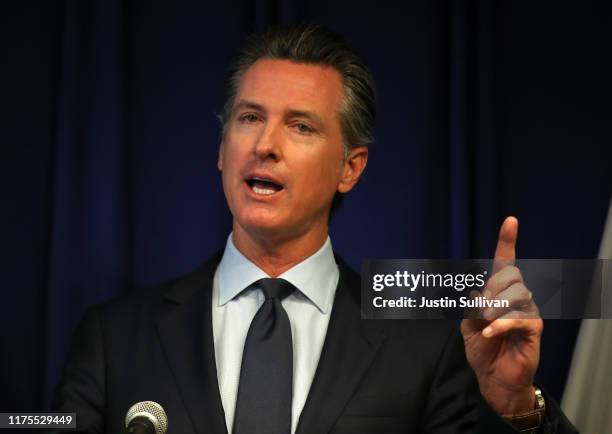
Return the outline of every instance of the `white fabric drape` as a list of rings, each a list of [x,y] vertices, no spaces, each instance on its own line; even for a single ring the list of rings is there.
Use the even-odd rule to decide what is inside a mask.
[[[612,319],[587,319],[582,321],[562,402],[562,407],[566,415],[576,426],[582,434],[595,434],[612,433]],[[600,259],[612,259],[612,201],[611,201],[599,254]],[[602,278],[604,293],[602,309],[607,309],[608,315],[612,310],[612,276],[604,271]],[[591,291],[591,297],[602,297],[598,287],[596,291]]]

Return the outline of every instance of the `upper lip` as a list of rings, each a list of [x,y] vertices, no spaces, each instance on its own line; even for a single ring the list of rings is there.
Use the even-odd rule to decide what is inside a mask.
[[[275,176],[267,172],[257,171],[258,172],[253,172],[248,174],[245,178],[245,181],[249,181],[253,179],[257,179],[272,182],[277,185],[284,188],[284,183]]]

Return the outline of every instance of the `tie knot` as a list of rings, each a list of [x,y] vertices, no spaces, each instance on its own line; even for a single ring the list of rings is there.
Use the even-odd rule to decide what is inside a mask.
[[[295,288],[291,283],[284,279],[280,278],[265,278],[257,281],[254,285],[261,288],[266,300],[271,299],[277,299],[282,300],[293,292]]]

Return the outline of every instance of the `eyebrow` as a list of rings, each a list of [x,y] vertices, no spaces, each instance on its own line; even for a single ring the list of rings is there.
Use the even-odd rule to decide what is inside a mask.
[[[321,129],[324,124],[320,116],[313,112],[308,110],[289,109],[284,112],[285,117],[302,117],[310,120],[317,124]],[[249,109],[265,113],[266,110],[263,105],[257,103],[252,101],[244,100],[240,100],[234,107],[234,111],[237,111],[241,109]]]
[[[253,102],[246,100],[240,100],[234,107],[234,111],[236,111],[240,109],[250,109],[265,112],[265,110],[263,106],[254,102]]]

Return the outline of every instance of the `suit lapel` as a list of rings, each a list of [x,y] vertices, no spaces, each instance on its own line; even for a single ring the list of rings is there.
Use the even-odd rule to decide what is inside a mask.
[[[157,316],[157,326],[162,343],[171,368],[176,380],[186,408],[197,433],[226,434],[225,419],[218,386],[213,338],[211,305],[213,278],[216,267],[220,259],[219,254],[192,274],[172,285],[166,293],[163,307]]]
[[[331,429],[362,378],[371,364],[385,337],[383,333],[371,331],[366,332],[361,321],[359,299],[359,278],[339,260],[340,270],[340,277],[326,337],[314,379],[297,427],[296,434],[317,433],[326,433]]]
[[[219,389],[216,367],[212,325],[212,293],[213,277],[222,254],[218,254],[193,273],[169,287],[165,296],[164,305],[158,314],[156,321],[161,341],[187,410],[197,433],[228,434]],[[359,293],[359,278],[338,259],[340,276],[326,338],[313,382],[298,424],[296,434],[325,433],[331,429],[369,367],[385,338],[383,333],[364,329],[360,316]]]

